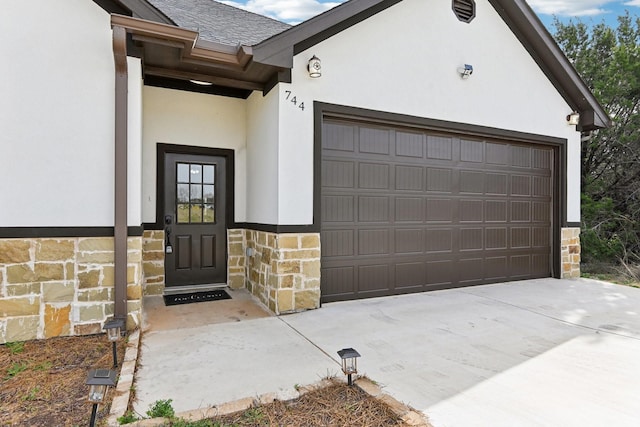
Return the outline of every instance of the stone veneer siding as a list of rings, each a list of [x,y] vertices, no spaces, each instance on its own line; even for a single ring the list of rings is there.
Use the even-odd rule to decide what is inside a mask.
[[[236,254],[241,257],[240,253],[241,249],[245,257],[245,268],[246,288],[272,311],[277,314],[289,313],[318,308],[320,304],[320,237],[318,233],[285,233],[281,234],[252,230],[242,230],[244,235],[241,247],[239,240],[233,242],[229,251],[231,255]],[[247,250],[252,253],[247,256]]]
[[[112,237],[98,238],[46,238],[0,239],[0,343],[61,336],[94,334],[102,332],[102,326],[106,318],[113,315],[114,305],[114,245]],[[128,242],[127,288],[128,310],[127,326],[130,330],[140,324],[141,317],[142,277],[142,237],[129,237]]]
[[[562,228],[561,243],[562,271],[561,278],[580,278],[580,265],[581,259],[580,255],[581,251],[580,240],[580,228]]]
[[[152,295],[162,295],[164,290],[165,284],[164,259],[165,255],[164,250],[164,230],[144,230],[142,240],[142,268],[144,273],[143,278],[143,293],[145,296]]]

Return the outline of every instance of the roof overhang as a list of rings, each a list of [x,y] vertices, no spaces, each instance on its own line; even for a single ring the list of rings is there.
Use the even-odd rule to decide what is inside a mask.
[[[255,62],[251,46],[231,46],[200,40],[197,32],[180,28],[172,25],[121,15],[111,14],[111,27],[121,27],[127,32],[130,55],[137,56],[142,60],[144,77],[156,81],[175,81],[187,85],[192,84],[194,91],[203,91],[203,86],[188,82],[197,81],[213,84],[212,90],[223,88],[237,89],[236,96],[246,97],[252,90],[266,91],[286,68]]]

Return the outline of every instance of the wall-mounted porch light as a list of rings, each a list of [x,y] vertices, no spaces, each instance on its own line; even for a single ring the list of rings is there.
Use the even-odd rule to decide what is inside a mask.
[[[570,125],[578,125],[580,120],[580,114],[577,112],[573,112],[566,116],[567,124]]]
[[[338,354],[341,358],[342,362],[342,370],[344,374],[348,376],[348,385],[351,386],[352,384],[352,374],[357,374],[357,358],[362,356],[353,348],[346,348],[339,351],[338,350]]]
[[[106,321],[103,327],[104,330],[106,330],[108,340],[112,342],[113,366],[115,369],[118,365],[117,360],[117,341],[119,341],[121,337],[122,331],[125,327],[125,323],[124,319],[116,318],[112,318]]]
[[[466,79],[473,74],[473,66],[469,64],[464,64],[464,66],[458,68],[457,70],[460,75],[461,79]]]
[[[307,67],[308,73],[309,71],[309,76],[313,78],[317,78],[321,76],[321,60],[317,57],[314,54],[311,59],[309,59]]]
[[[115,383],[116,372],[109,369],[95,369],[89,371],[86,383],[89,387],[88,403],[92,403],[92,412],[89,426],[94,427],[96,419],[98,405],[104,402],[109,387],[115,386],[116,382]]]

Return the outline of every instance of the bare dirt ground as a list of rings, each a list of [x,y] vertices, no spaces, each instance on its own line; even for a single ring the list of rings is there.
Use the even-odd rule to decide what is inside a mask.
[[[91,368],[111,368],[113,363],[112,354],[112,346],[104,334],[79,337],[65,337],[6,344],[0,346],[0,426],[81,426],[88,425],[91,413],[91,404],[87,403],[88,388],[85,384],[88,372]],[[98,421],[105,419],[108,412],[113,389],[107,394],[107,403],[99,406]],[[118,342],[118,356],[121,364],[124,355],[125,339]]]

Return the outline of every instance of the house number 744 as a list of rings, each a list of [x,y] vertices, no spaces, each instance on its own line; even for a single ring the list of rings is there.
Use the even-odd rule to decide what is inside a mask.
[[[289,101],[295,106],[296,106],[303,111],[304,111],[305,107],[304,106],[304,102],[302,102],[298,103],[298,101],[295,95],[292,96],[292,92],[286,89],[285,94],[285,100]]]

